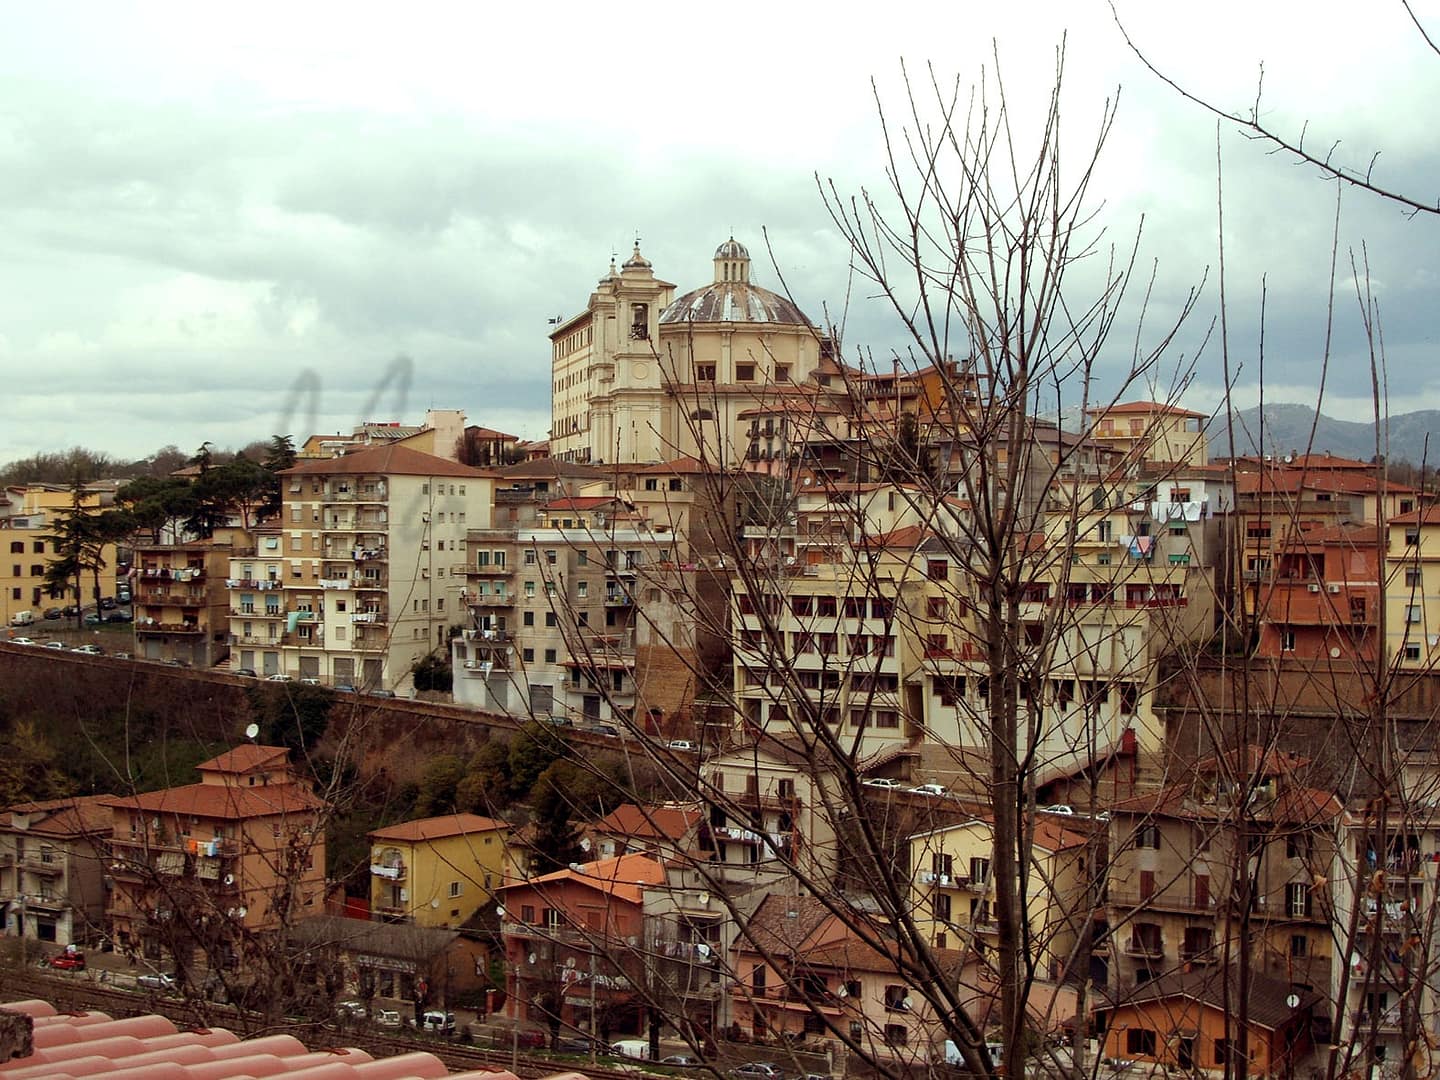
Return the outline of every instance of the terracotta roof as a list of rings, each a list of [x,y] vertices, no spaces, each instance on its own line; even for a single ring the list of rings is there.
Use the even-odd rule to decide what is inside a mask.
[[[652,474],[677,475],[705,475],[722,471],[715,467],[709,466],[692,456],[683,455],[672,460],[634,467],[633,472],[638,475]]]
[[[1103,997],[1097,1000],[1097,1008],[1138,1007],[1147,1002],[1156,1002],[1179,997],[1199,1002],[1210,1008],[1223,1009],[1227,1007],[1227,995],[1231,1009],[1238,991],[1237,971],[1232,967],[1224,970],[1210,969],[1171,972],[1134,988],[1125,990],[1123,1000],[1107,1003]],[[1316,992],[1297,990],[1290,984],[1254,971],[1250,977],[1249,1022],[1259,1027],[1275,1030],[1294,1020],[1302,1020],[1323,997]],[[1284,1003],[1291,993],[1299,994],[1300,1002],[1293,1010]]]
[[[337,458],[302,461],[291,468],[281,471],[280,475],[353,475],[357,474],[435,476],[463,478],[496,478],[497,474],[493,471],[462,465],[452,460],[420,452],[408,447],[395,445],[385,445],[366,448]]]
[[[408,821],[373,831],[367,834],[371,840],[385,841],[420,842],[508,829],[510,825],[502,820],[466,813],[458,813]]]
[[[237,774],[242,774],[269,766],[288,766],[288,750],[283,747],[266,746],[246,743],[235,747],[195,767],[200,771]]]
[[[51,836],[58,838],[90,835],[98,833],[109,834],[112,828],[113,815],[104,795],[91,795],[44,801],[13,804],[0,813],[0,829],[13,826],[13,815],[18,813],[32,815],[26,830],[28,834]]]
[[[620,806],[594,823],[592,832],[642,839],[665,839],[678,842],[683,840],[699,821],[702,815],[696,808],[671,806],[642,807],[631,802]]]
[[[663,865],[652,857],[641,852],[583,864],[578,870],[567,868],[521,882],[504,886],[500,891],[539,887],[566,882],[573,882],[596,889],[611,896],[638,905],[643,901],[643,888],[665,883],[665,871]]]
[[[1162,415],[1204,418],[1209,414],[1187,410],[1176,406],[1163,403],[1140,401],[1133,401],[1106,406],[1094,406],[1087,410],[1087,414],[1100,417],[1125,414]]]
[[[1420,524],[1428,525],[1440,523],[1440,504],[1432,504],[1415,511],[1395,516],[1388,519],[1389,524],[1395,525]]]
[[[48,1002],[32,999],[0,1002],[0,1008],[29,1017],[33,1027],[33,1051],[0,1067],[0,1074],[54,1078],[114,1075],[215,1080],[277,1075],[345,1080],[350,1077],[445,1077],[449,1080],[516,1080],[514,1074],[494,1068],[451,1074],[436,1055],[419,1051],[378,1059],[362,1049],[334,1047],[311,1051],[292,1034],[272,1034],[244,1040],[234,1032],[221,1028],[181,1030],[168,1018],[150,1013],[117,1020],[100,1011],[61,1013]]]
[[[555,458],[544,457],[525,461],[500,467],[493,471],[498,477],[506,479],[563,479],[567,478],[584,479],[602,479],[609,475],[607,471],[593,466],[570,462]]]
[[[470,426],[465,429],[467,436],[471,435],[484,439],[495,439],[514,442],[518,441],[520,437],[480,426]]]
[[[104,804],[117,809],[133,809],[156,813],[236,820],[318,810],[326,805],[307,786],[294,783],[245,786],[230,784],[200,783],[132,796],[102,796]]]

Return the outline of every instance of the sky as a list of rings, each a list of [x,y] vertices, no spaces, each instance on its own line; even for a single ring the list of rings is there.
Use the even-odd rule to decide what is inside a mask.
[[[323,3],[210,5],[115,2],[8,4],[0,53],[0,369],[4,372],[0,462],[81,444],[128,460],[167,445],[236,447],[274,435],[345,431],[361,420],[419,421],[428,407],[464,409],[470,422],[542,439],[549,424],[548,319],[578,312],[615,253],[623,261],[637,238],[659,276],[687,291],[710,281],[713,248],[732,234],[751,248],[756,282],[788,291],[817,323],[844,315],[846,353],[887,359],[907,343],[893,312],[847,272],[848,251],[819,194],[817,176],[846,195],[886,189],[877,95],[896,130],[904,122],[902,70],[969,86],[1000,65],[1020,144],[1034,146],[1033,120],[1065,45],[1062,121],[1075,175],[1108,100],[1119,106],[1089,193],[1094,256],[1069,279],[1075,304],[1095,287],[1107,252],[1135,253],[1135,283],[1097,366],[1103,383],[1157,343],[1192,289],[1199,294],[1165,361],[1187,380],[1185,404],[1209,411],[1220,402],[1227,354],[1238,401],[1317,401],[1328,348],[1322,411],[1349,420],[1368,416],[1371,378],[1356,288],[1367,287],[1379,305],[1390,410],[1440,407],[1440,367],[1433,363],[1440,221],[1331,184],[1222,125],[1154,77],[1126,47],[1109,3],[916,4],[656,6]],[[1177,5],[1115,0],[1119,19],[1154,64],[1188,89],[1230,109],[1249,110],[1264,66],[1263,117],[1362,169],[1377,150],[1376,180],[1433,201],[1440,196],[1440,154],[1426,102],[1440,100],[1440,64],[1398,4],[1285,4]],[[1225,337],[1220,336],[1217,160],[1224,189]],[[1415,13],[1440,39],[1440,3],[1420,4]],[[1339,236],[1332,317],[1329,266]]]

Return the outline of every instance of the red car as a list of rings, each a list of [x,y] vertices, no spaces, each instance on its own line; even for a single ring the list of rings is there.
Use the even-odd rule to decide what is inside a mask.
[[[49,966],[54,969],[83,971],[86,967],[86,959],[84,954],[79,952],[63,952],[52,958]]]

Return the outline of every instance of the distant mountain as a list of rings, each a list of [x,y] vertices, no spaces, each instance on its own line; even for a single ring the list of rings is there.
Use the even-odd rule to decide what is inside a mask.
[[[1236,453],[1264,453],[1281,455],[1310,450],[1370,461],[1376,454],[1375,426],[1371,423],[1342,421],[1320,413],[1317,424],[1314,408],[1296,404],[1268,404],[1264,406],[1263,427],[1260,407],[1234,413]],[[1388,424],[1389,457],[1391,461],[1433,465],[1440,463],[1440,410],[1422,410],[1390,416]],[[1208,431],[1211,457],[1227,456],[1227,440],[1223,424],[1218,422]],[[1314,428],[1313,447],[1311,443],[1312,424]]]

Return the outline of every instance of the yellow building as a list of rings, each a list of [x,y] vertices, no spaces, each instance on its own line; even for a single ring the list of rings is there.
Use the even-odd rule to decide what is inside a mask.
[[[993,822],[979,818],[964,823],[910,836],[911,902],[915,924],[936,949],[972,949],[981,955],[997,941],[992,865],[996,857]],[[1034,823],[1032,856],[1025,883],[1029,917],[1031,947],[1040,958],[1039,973],[1058,980],[1072,956],[1088,914],[1085,894],[1089,886],[1085,868],[1095,864],[1086,857],[1091,819],[1041,812]]]
[[[6,488],[0,495],[0,553],[10,556],[0,561],[0,615],[7,627],[20,612],[31,611],[37,620],[46,608],[75,601],[73,584],[65,592],[52,591],[45,586],[44,577],[48,565],[56,556],[54,543],[44,538],[58,527],[63,512],[73,507],[73,496],[70,488],[54,485],[35,484]],[[116,584],[116,546],[108,543],[100,553],[104,564],[100,574],[101,596],[114,596]],[[81,508],[88,512],[99,512],[102,507],[100,491],[87,491],[81,497]],[[82,583],[82,594],[93,603],[90,594],[94,587],[93,575],[87,573]]]
[[[1086,411],[1093,426],[1089,436],[1103,445],[1118,450],[1131,465],[1142,462],[1197,466],[1206,464],[1208,459],[1208,443],[1204,428],[1207,415],[1164,403],[1137,401],[1093,408]]]
[[[1431,506],[1389,518],[1384,578],[1386,646],[1391,663],[1412,671],[1430,668],[1440,656],[1440,506]]]
[[[738,463],[751,443],[748,411],[806,382],[821,364],[825,337],[789,299],[752,283],[750,253],[732,238],[715,250],[713,282],[676,298],[674,284],[658,279],[638,246],[619,270],[612,263],[581,313],[563,321],[552,333],[552,456],[581,462],[654,463],[689,455],[724,467]]]
[[[513,875],[512,828],[503,821],[471,814],[453,814],[401,823],[371,833],[371,908],[374,919],[432,927],[459,926],[494,899],[495,892]]]

